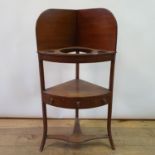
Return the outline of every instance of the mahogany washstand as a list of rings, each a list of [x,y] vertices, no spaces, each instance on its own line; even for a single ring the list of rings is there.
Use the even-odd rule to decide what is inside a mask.
[[[112,140],[111,125],[112,106],[113,90],[114,72],[115,60],[117,37],[117,23],[113,15],[109,10],[102,8],[97,8],[95,9],[73,10],[54,9],[50,9],[43,12],[40,16],[37,21],[36,28],[37,44],[39,64],[40,73],[41,89],[42,102],[43,120],[43,126],[44,126],[42,142],[41,141],[40,151],[42,151],[44,147],[47,138],[62,140],[69,142],[78,143],[85,142],[91,140],[105,138],[109,138],[112,149],[116,149]],[[47,121],[46,104],[58,107],[65,108],[75,109],[75,123],[72,135],[47,135]],[[87,135],[83,134],[80,127],[79,118],[79,109],[84,109],[98,107],[104,105],[108,105],[108,109],[107,130],[108,134],[106,136],[102,135]],[[55,86],[50,88],[45,88],[44,70],[43,61],[47,61],[63,63],[75,63],[76,68],[76,72],[75,79]],[[108,89],[91,83],[80,79],[80,63],[88,63],[105,62],[110,61],[111,66],[110,68],[109,85]]]

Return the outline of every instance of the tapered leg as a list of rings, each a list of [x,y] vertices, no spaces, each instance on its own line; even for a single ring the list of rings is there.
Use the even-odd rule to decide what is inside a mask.
[[[112,108],[112,100],[109,105],[108,103],[108,114],[107,127],[108,135],[109,141],[111,145],[111,147],[114,151],[115,149],[114,142],[113,142],[111,128],[111,122]]]
[[[46,105],[44,102],[42,105],[43,121],[43,134],[42,141],[40,147],[40,151],[42,152],[43,151],[46,140],[47,136],[47,118]]]

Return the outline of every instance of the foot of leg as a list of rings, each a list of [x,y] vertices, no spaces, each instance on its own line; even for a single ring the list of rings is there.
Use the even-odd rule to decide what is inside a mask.
[[[42,107],[43,117],[43,134],[42,141],[40,147],[40,151],[42,152],[43,151],[46,140],[47,136],[47,119],[46,108],[46,104],[44,103],[42,103]]]
[[[112,103],[111,103],[109,104],[108,105],[108,115],[107,128],[109,141],[112,149],[115,150],[115,146],[112,138],[111,126],[111,122],[112,108]]]

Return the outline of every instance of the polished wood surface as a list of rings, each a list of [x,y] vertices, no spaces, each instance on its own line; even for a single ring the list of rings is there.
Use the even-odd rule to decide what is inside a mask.
[[[103,97],[105,95],[110,93],[110,91],[109,90],[105,88],[94,84],[83,80],[77,79],[75,79],[68,82],[63,83],[50,88],[47,88],[45,92],[44,92],[45,94],[52,95],[52,97],[59,97],[74,98],[83,99],[81,98],[98,97]]]
[[[99,9],[94,9],[74,10],[52,9],[47,10],[42,13],[38,19],[36,27],[37,42],[38,50],[44,50],[55,49],[73,46],[79,46],[92,48],[106,50],[115,52],[116,50],[117,34],[117,23],[113,15],[109,10],[102,8],[97,8]]]
[[[103,87],[99,86],[96,85],[86,81],[78,79],[74,79],[76,80],[72,80],[47,89],[43,92],[43,99],[45,103],[51,104],[58,107],[67,108],[77,108],[77,106],[81,109],[84,108],[89,108],[101,106],[107,104],[103,99],[104,98],[108,100],[111,96],[111,92],[107,89]],[[78,106],[76,103],[77,100],[79,102]],[[51,102],[53,101],[53,103]],[[63,105],[62,103],[63,101]],[[52,98],[52,101],[51,100]]]
[[[78,45],[81,46],[99,49],[104,49],[108,51],[112,51],[115,52],[116,50],[117,31],[117,23],[114,17],[110,11],[102,8],[103,9],[93,9],[79,10],[78,13]]]
[[[74,46],[75,45],[76,25],[76,14],[74,10],[67,10],[55,9],[51,9],[42,13],[39,18],[36,25],[37,44],[38,50],[52,49],[56,49],[58,48]]]
[[[98,62],[109,61],[114,60],[115,56],[115,52],[111,51],[101,50],[97,49],[93,49],[82,47],[78,47],[78,46],[76,47],[72,47],[59,49],[53,50],[46,50],[38,51],[40,61],[41,60],[51,61],[53,62],[70,63],[91,63]]]
[[[42,119],[0,119],[0,154],[3,155],[28,155],[26,154],[33,155],[65,155],[63,154],[72,155],[101,155],[99,154],[108,155],[155,155],[155,121],[147,121],[141,120],[137,121],[129,120],[112,120],[113,133],[113,137],[114,137],[117,149],[114,151],[109,148],[108,140],[103,139],[97,140],[88,142],[88,143],[74,145],[66,142],[53,140],[49,139],[46,144],[44,152],[40,153],[38,150],[38,147],[40,144],[42,129]],[[74,120],[64,120],[66,119],[58,120],[59,119],[53,120],[48,119],[48,123],[49,129],[49,134],[68,134],[68,135],[72,133],[72,127],[74,124]],[[106,133],[106,120],[81,120],[81,124],[84,133],[89,134],[101,134]]]
[[[65,140],[69,142],[76,143],[107,137],[109,140],[112,149],[115,149],[114,143],[112,138],[111,127],[112,104],[113,90],[114,72],[115,60],[117,37],[117,24],[115,19],[113,15],[110,11],[106,9],[102,9],[98,8],[98,9],[71,10],[55,9],[50,9],[46,11],[41,14],[37,21],[36,28],[37,45],[39,64],[40,75],[41,91],[42,100],[43,122],[43,136],[40,148],[40,151],[42,151],[44,147],[47,138],[52,138],[61,140]],[[75,123],[73,131],[73,134],[69,136],[65,135],[53,135],[49,136],[47,129],[47,118],[46,105],[49,104],[57,107],[66,108],[75,108]],[[80,127],[79,118],[79,109],[99,107],[104,105],[108,105],[107,136],[89,135],[84,135]],[[66,83],[55,86],[51,88],[46,88],[45,85],[44,70],[43,61],[47,61],[63,63],[75,63],[76,68],[75,80],[70,81]],[[80,63],[104,62],[105,61],[110,61],[111,63],[109,82],[109,88],[107,89],[88,82],[84,81],[80,79]]]

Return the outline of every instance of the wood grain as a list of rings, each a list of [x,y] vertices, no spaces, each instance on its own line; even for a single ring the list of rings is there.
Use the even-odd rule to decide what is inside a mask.
[[[114,150],[115,146],[112,138],[111,125],[112,107],[113,89],[114,73],[115,59],[117,39],[117,23],[115,18],[112,13],[108,10],[103,8],[95,8],[91,9],[75,10],[51,9],[47,10],[42,13],[39,17],[36,24],[36,31],[37,47],[39,62],[40,77],[41,91],[42,101],[43,123],[43,137],[41,142],[40,151],[43,151],[44,146],[48,137],[47,132],[48,127],[47,124],[46,103],[57,107],[66,108],[75,108],[76,122],[74,128],[76,132],[72,132],[77,134],[81,136],[79,120],[79,109],[90,108],[98,107],[104,105],[108,105],[108,116],[107,126],[108,138],[112,149]],[[67,88],[64,84],[56,87],[49,91],[45,87],[44,70],[43,61],[48,61],[70,63],[76,63],[76,78],[73,82],[69,82]],[[80,72],[79,67],[79,63],[84,63],[101,62],[104,61],[109,61],[111,62],[108,93],[103,92],[98,86],[93,86],[92,84],[81,81],[79,76]],[[77,136],[73,136],[70,142],[77,141],[76,138],[79,139]],[[81,142],[83,141],[88,141],[88,136],[86,135]],[[65,137],[61,135],[56,137]],[[73,91],[67,91],[71,89]],[[92,140],[92,135],[90,139]]]
[[[108,100],[111,96],[111,92],[107,89],[103,87],[99,86],[83,80],[77,79],[75,79],[55,86],[47,89],[43,92],[43,99],[44,103],[47,103],[57,107],[68,108],[75,108],[78,106],[79,109],[89,108],[101,106],[106,104],[108,103],[104,102],[103,98],[105,98]],[[76,101],[80,102],[79,103],[77,106]],[[52,102],[51,100],[52,97]],[[63,105],[62,103],[63,101]]]
[[[93,48],[102,49],[113,51],[117,50],[116,49],[117,37],[117,23],[114,16],[113,15],[110,11],[104,8],[97,8],[95,9],[90,9],[74,10],[54,9],[50,9],[43,12],[38,19],[36,26],[37,43],[38,49],[39,50],[54,49],[72,46],[81,46]]]
[[[42,154],[47,155],[65,155],[63,154],[72,155],[79,155],[77,154],[86,155],[102,154],[109,155],[155,155],[155,121],[113,121],[112,126],[113,124],[113,134],[115,142],[117,149],[114,151],[110,149],[109,144],[107,140],[97,140],[87,143],[80,145],[67,144],[67,143],[54,140],[48,140],[45,147],[44,152],[40,153],[39,148],[41,138],[42,128],[42,121],[38,119],[0,119],[0,154],[9,155],[38,155]],[[72,128],[74,121],[72,120],[48,120],[49,128],[49,132],[54,134],[59,133],[66,133],[70,134],[72,132]],[[102,120],[81,120],[81,125],[83,129],[83,132],[88,133],[102,133],[106,132],[106,121]]]

